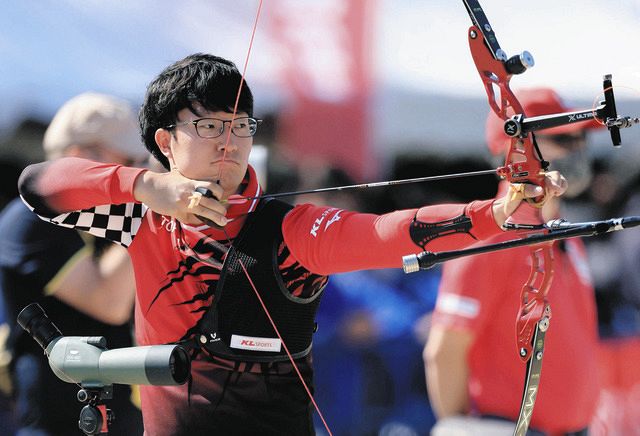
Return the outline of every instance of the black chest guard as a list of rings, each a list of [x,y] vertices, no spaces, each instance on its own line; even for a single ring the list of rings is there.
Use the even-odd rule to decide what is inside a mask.
[[[322,291],[309,298],[299,298],[291,295],[284,285],[279,270],[278,247],[282,239],[281,223],[292,206],[276,200],[261,201],[256,211],[251,214],[227,255],[216,290],[213,305],[203,317],[198,326],[199,334],[196,338],[202,348],[212,355],[233,360],[267,362],[288,360],[286,353],[257,296],[243,268],[245,268],[280,333],[285,344],[294,359],[305,356],[310,352],[315,323],[315,315]]]

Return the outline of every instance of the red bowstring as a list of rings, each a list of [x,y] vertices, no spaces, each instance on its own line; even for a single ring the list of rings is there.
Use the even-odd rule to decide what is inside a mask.
[[[263,301],[257,289],[251,279],[242,261],[238,259],[239,263],[243,270],[270,322],[282,344],[283,347],[304,388],[313,405],[330,436],[333,436],[323,415],[301,373],[282,337]]]
[[[240,82],[237,93],[232,114],[231,122],[228,130],[224,148],[222,160],[220,164],[217,180],[219,182],[221,177],[222,169],[226,156],[228,147],[231,137],[233,127],[233,123],[237,114],[237,110],[246,73],[252,48],[262,7],[263,0],[260,0],[254,22],[251,36],[244,64]]]
[[[241,259],[237,259],[240,265],[263,309],[283,346],[288,358],[292,365],[308,396],[325,427],[329,435],[333,435],[323,415],[290,352],[278,329],[251,278]],[[228,147],[231,137],[233,122],[235,119],[244,81],[253,44],[262,7],[263,0],[260,0],[259,3],[253,27],[248,50],[246,56],[240,83],[234,105],[230,126],[227,135],[221,163],[220,163],[217,181],[219,184],[222,172],[222,167],[225,161]],[[228,240],[231,241],[226,231],[223,226],[223,230]]]

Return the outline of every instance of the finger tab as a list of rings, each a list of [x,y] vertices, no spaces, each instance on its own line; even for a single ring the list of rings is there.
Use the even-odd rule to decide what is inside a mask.
[[[214,198],[213,192],[209,189],[204,187],[196,187],[194,191],[194,193],[198,193],[205,197],[210,198]]]

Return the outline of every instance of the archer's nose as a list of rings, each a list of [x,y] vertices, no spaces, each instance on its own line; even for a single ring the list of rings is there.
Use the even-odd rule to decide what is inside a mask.
[[[233,152],[237,150],[238,146],[234,142],[233,137],[228,138],[225,131],[225,133],[216,139],[216,149],[222,152],[226,151],[227,152]]]

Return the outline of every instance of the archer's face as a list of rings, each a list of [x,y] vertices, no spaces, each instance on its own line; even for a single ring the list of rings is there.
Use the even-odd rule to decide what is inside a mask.
[[[225,198],[236,192],[247,170],[249,156],[253,141],[253,137],[239,137],[230,132],[230,123],[224,123],[224,129],[219,136],[212,138],[205,138],[200,135],[209,135],[201,127],[199,135],[195,125],[189,121],[205,118],[212,118],[225,121],[237,120],[248,116],[242,112],[238,113],[233,118],[231,113],[220,111],[208,111],[198,107],[199,116],[185,108],[179,112],[175,127],[171,133],[163,129],[170,137],[165,147],[159,143],[160,148],[167,157],[173,169],[177,169],[183,176],[196,180],[219,181],[225,192]]]
[[[571,133],[558,135],[545,135],[541,133],[536,135],[537,141],[544,158],[552,162],[556,160],[564,158],[575,152],[584,150],[586,146],[586,134],[583,130]]]

